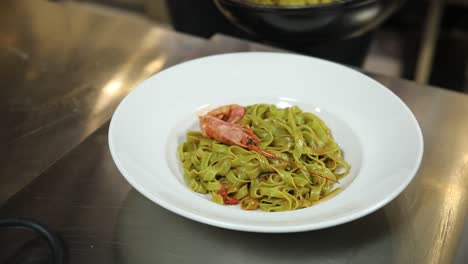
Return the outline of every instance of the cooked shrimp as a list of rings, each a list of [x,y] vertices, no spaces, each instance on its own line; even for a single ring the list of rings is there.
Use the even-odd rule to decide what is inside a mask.
[[[260,148],[258,145],[261,141],[259,137],[255,135],[249,127],[236,123],[241,120],[245,113],[245,108],[236,104],[232,104],[219,107],[199,117],[200,121],[200,127],[202,134],[226,144],[231,145],[236,145],[249,150],[257,152],[270,159],[275,159],[284,162],[297,169],[299,169],[312,175],[326,179],[338,183],[337,181],[310,171],[284,159],[274,154]]]

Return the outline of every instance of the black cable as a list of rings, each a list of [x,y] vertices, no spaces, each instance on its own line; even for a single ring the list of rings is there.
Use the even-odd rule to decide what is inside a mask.
[[[45,239],[51,251],[51,259],[50,263],[55,264],[60,264],[64,263],[64,248],[62,243],[58,236],[51,231],[44,225],[36,221],[24,218],[0,218],[0,228],[5,227],[16,227],[29,229],[34,231],[40,235],[41,237]]]

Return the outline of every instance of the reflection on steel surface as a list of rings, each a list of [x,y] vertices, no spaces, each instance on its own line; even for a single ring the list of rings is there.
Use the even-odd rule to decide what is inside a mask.
[[[71,2],[55,3],[39,0],[5,0],[0,2],[0,74],[2,81],[0,92],[0,113],[2,117],[2,128],[0,132],[0,144],[7,146],[0,149],[0,205],[7,199],[108,120],[120,100],[140,82],[161,69],[181,61],[205,42],[200,39],[182,35],[162,29],[147,20],[125,13],[91,8]]]

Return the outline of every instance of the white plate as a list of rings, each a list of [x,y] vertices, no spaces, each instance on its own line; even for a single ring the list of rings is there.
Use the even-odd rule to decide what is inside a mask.
[[[161,72],[143,82],[123,100],[113,115],[109,132],[109,143],[112,156],[118,168],[131,185],[149,199],[171,211],[199,222],[230,229],[259,232],[295,232],[324,228],[347,222],[366,215],[384,206],[405,189],[417,172],[423,155],[423,140],[420,128],[414,116],[405,104],[387,88],[361,73],[337,64],[305,56],[273,53],[234,53],[203,58],[183,63]],[[331,199],[309,208],[294,211],[269,213],[258,211],[245,211],[235,206],[219,205],[210,201],[208,197],[192,192],[185,184],[176,151],[177,146],[185,139],[185,133],[190,129],[198,129],[196,112],[227,103],[235,103],[243,105],[258,103],[273,103],[280,106],[297,105],[306,111],[317,113],[329,125],[337,142],[343,149],[345,158],[352,166],[351,173],[340,183],[345,190]]]

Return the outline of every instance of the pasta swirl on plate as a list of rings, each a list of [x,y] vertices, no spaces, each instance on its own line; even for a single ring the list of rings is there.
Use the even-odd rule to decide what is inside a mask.
[[[186,141],[179,145],[178,154],[182,164],[185,180],[191,190],[199,193],[211,195],[212,201],[221,204],[235,204],[240,203],[241,209],[252,210],[258,209],[270,212],[294,210],[311,206],[336,194],[341,188],[334,188],[334,181],[340,180],[349,173],[350,165],[343,159],[341,149],[334,140],[330,130],[324,122],[314,114],[302,111],[299,107],[295,106],[281,109],[269,104],[256,104],[245,107],[245,113],[239,122],[240,126],[249,128],[260,140],[258,147],[281,158],[289,163],[276,159],[269,159],[260,153],[246,149],[240,146],[225,144],[208,137],[197,131],[189,131],[186,135]],[[290,165],[292,162],[303,169],[299,169]],[[318,178],[314,174],[324,176]]]

